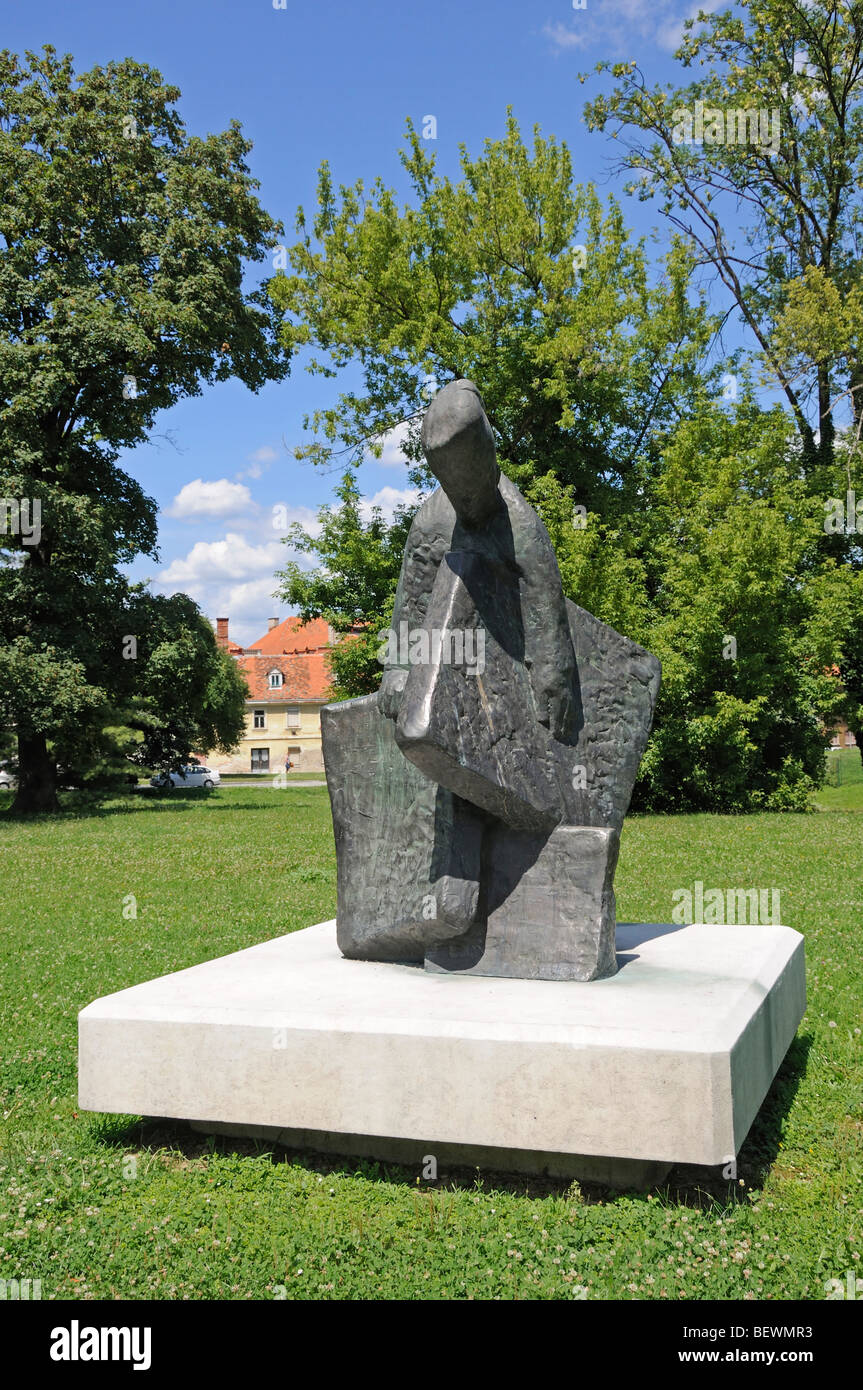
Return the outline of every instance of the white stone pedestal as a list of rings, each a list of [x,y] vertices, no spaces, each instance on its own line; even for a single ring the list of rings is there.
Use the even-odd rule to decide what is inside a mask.
[[[673,1164],[725,1165],[737,1154],[806,1009],[803,939],[788,927],[618,925],[618,975],[588,984],[432,974],[418,967],[345,960],[337,949],[332,921],[97,999],[79,1015],[79,1102],[81,1109],[187,1119],[201,1128],[266,1136],[294,1146],[374,1156],[416,1166],[429,1154],[441,1162],[573,1176],[612,1184],[641,1185],[657,1180]]]

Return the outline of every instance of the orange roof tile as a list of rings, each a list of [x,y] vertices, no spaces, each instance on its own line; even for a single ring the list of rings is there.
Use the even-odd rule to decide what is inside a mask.
[[[256,656],[247,654],[238,658],[238,664],[244,672],[249,689],[249,699],[257,702],[326,700],[330,694],[332,679],[328,664],[328,648],[320,648],[315,651]],[[273,670],[280,670],[285,681],[281,687],[273,688],[269,686],[269,673]]]
[[[318,618],[302,624],[298,616],[287,618],[266,633],[263,637],[247,646],[246,651],[259,651],[265,654],[277,654],[320,649],[330,645],[330,627],[324,619]]]

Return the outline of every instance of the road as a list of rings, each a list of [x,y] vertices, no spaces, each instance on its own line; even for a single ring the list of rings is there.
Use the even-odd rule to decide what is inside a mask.
[[[220,784],[221,788],[241,787],[245,788],[252,787],[265,790],[284,790],[293,788],[326,787],[326,781],[289,780],[277,786],[275,785],[272,776],[247,780],[235,780],[225,781]],[[156,791],[160,789],[150,787],[149,783],[143,782],[134,787],[134,791],[145,792]],[[189,788],[193,789],[204,789],[200,788]]]

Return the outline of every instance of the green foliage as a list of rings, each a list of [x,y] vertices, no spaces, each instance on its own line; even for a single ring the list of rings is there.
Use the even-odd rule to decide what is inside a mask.
[[[296,561],[288,561],[278,576],[281,582],[280,596],[285,602],[297,606],[303,622],[321,616],[342,633],[392,606],[403,550],[412,515],[406,507],[397,508],[392,525],[387,525],[378,506],[364,520],[362,498],[354,475],[348,471],[336,490],[339,506],[324,505],[318,512],[319,532],[315,535],[307,534],[299,522],[293,524],[284,542],[293,550],[316,557],[320,563],[312,571],[302,570]]]
[[[800,448],[782,411],[761,412],[746,394],[731,411],[705,399],[693,419],[683,422],[657,462],[643,469],[639,507],[613,529],[596,516],[574,513],[569,492],[550,474],[526,485],[526,493],[550,530],[567,596],[660,656],[663,676],[652,738],[643,762],[634,805],[654,809],[806,809],[824,774],[824,721],[851,713],[846,685],[848,638],[863,607],[859,575],[823,552],[823,507],[800,471]]]
[[[598,66],[616,79],[616,86],[586,106],[588,125],[614,134],[631,191],[644,200],[656,196],[670,225],[702,263],[710,266],[751,330],[766,379],[782,389],[803,446],[799,464],[814,496],[842,498],[861,481],[859,440],[863,426],[863,312],[859,242],[863,211],[863,19],[859,5],[841,0],[742,0],[741,5],[688,22],[677,57],[695,76],[686,87],[648,86],[634,63]],[[857,579],[863,552],[853,531],[821,528],[817,552],[806,556],[806,593],[823,598],[822,618],[809,614],[816,626],[831,625],[831,663],[838,663],[841,686],[825,691],[819,675],[816,682],[824,716],[842,712],[855,730],[863,723],[863,592]],[[803,785],[795,769],[811,770],[809,758],[794,756],[787,777]],[[762,715],[753,707],[746,717],[754,739],[763,731]],[[694,141],[697,102],[703,103],[703,143]],[[735,761],[739,767],[749,757],[740,748]],[[797,718],[790,700],[786,718]],[[850,432],[840,425],[850,415]]]
[[[54,756],[61,766],[66,784],[95,788],[127,781],[142,768],[176,769],[188,763],[194,753],[216,749],[227,753],[237,746],[245,727],[245,700],[248,693],[245,679],[237,663],[217,646],[211,625],[188,595],[154,596],[143,588],[135,591],[122,617],[130,635],[140,631],[134,651],[117,669],[113,690],[120,704],[110,705],[105,699],[94,708],[92,717],[65,724],[55,721],[49,742]]]
[[[686,809],[806,809],[824,774],[825,723],[859,716],[849,674],[860,649],[854,638],[863,619],[863,575],[823,551],[823,505],[800,468],[801,449],[788,418],[779,408],[763,413],[747,393],[731,410],[706,399],[655,460],[644,460],[635,483],[639,506],[610,525],[595,514],[576,511],[571,490],[550,472],[532,476],[529,464],[514,472],[551,533],[566,595],[658,655],[664,666],[653,734],[642,767],[633,805],[657,810]],[[283,596],[309,616],[325,615],[344,630],[349,623],[367,623],[362,639],[340,645],[333,666],[340,699],[378,688],[377,632],[389,624],[407,516],[390,533],[379,522],[363,527],[356,483],[349,479],[342,489],[342,507],[321,513],[321,536],[298,541],[322,562],[310,575],[293,566]]]
[[[829,366],[832,376],[841,374],[848,380],[860,360],[863,341],[863,305],[858,284],[852,284],[850,290],[843,288],[819,266],[808,265],[799,277],[789,280],[785,288],[785,300],[775,319],[773,346],[790,380],[804,380],[820,365]]]
[[[824,747],[821,715],[836,695],[836,678],[826,671],[837,651],[835,636],[823,625],[816,645],[810,626],[820,597],[808,579],[817,566],[821,514],[817,499],[810,498],[800,474],[799,457],[787,418],[778,409],[766,415],[745,399],[733,414],[705,407],[696,419],[682,424],[675,440],[665,451],[661,476],[656,482],[651,547],[659,578],[649,644],[663,662],[663,685],[656,727],[641,781],[644,802],[656,808],[804,808],[811,788],[823,779]]]
[[[863,670],[856,667],[863,608],[854,543],[824,531],[824,489],[839,497],[859,476],[853,442],[813,453],[811,436],[798,441],[781,411],[759,411],[747,375],[739,370],[740,400],[719,402],[718,367],[704,369],[712,322],[692,290],[690,251],[674,240],[658,283],[651,287],[641,247],[631,245],[615,203],[603,209],[591,188],[572,189],[568,150],[536,134],[529,152],[511,115],[505,135],[475,160],[462,150],[462,181],[442,180],[412,128],[402,161],[411,181],[413,201],[403,210],[379,180],[368,197],[360,184],[336,194],[326,165],[320,172],[318,214],[291,253],[293,274],[274,279],[270,291],[287,316],[282,335],[287,348],[314,347],[311,369],[325,374],[353,362],[362,368],[364,392],[346,394],[311,420],[321,437],[304,452],[319,461],[330,457],[339,439],[358,461],[369,443],[406,418],[414,482],[425,484],[416,432],[428,378],[475,377],[497,437],[501,464],[547,523],[567,596],[659,655],[665,671],[653,736],[642,769],[634,804],[659,809],[804,809],[824,774],[825,720],[863,717]],[[407,517],[393,531],[361,525],[358,487],[348,478],[337,510],[322,513],[322,537],[290,539],[321,562],[311,575],[289,566],[281,595],[309,616],[323,614],[341,630],[363,623],[364,640],[340,646],[334,664],[339,695],[377,689],[379,674],[371,632],[388,625]],[[703,152],[671,142],[669,98],[652,98],[668,129],[670,147],[650,177],[671,182],[679,166],[692,179]],[[624,88],[592,112],[597,123],[647,112],[647,96],[624,66]],[[753,177],[751,150],[708,146],[706,177]],[[799,337],[809,306],[803,299],[782,331]],[[848,295],[841,334],[849,337],[857,298]],[[582,264],[572,266],[578,236],[585,238]],[[767,315],[780,315],[780,294]]]
[[[692,264],[680,244],[671,248],[657,283],[651,285],[642,245],[632,243],[613,197],[603,206],[591,186],[573,188],[569,148],[535,131],[532,149],[526,147],[511,112],[503,140],[488,141],[478,158],[461,149],[461,180],[454,182],[435,173],[435,161],[410,123],[401,161],[411,186],[411,202],[403,208],[379,178],[368,193],[361,182],[336,192],[327,163],[319,170],[318,207],[310,227],[301,208],[296,222],[302,239],[289,251],[293,273],[275,276],[269,290],[285,316],[281,339],[288,350],[310,349],[309,370],[328,377],[351,361],[361,368],[363,390],[342,392],[335,406],[312,414],[317,439],[297,454],[322,462],[331,459],[338,441],[357,464],[395,426],[407,421],[406,456],[414,462],[413,481],[426,485],[417,432],[431,382],[469,376],[479,382],[503,462],[517,470],[530,459],[572,487],[583,504],[613,506],[646,432],[668,428],[681,401],[694,389],[696,364],[709,341],[711,322],[700,299],[693,305],[688,294]]]
[[[354,474],[348,471],[336,490],[339,506],[324,505],[318,512],[319,531],[316,535],[308,534],[295,522],[284,542],[297,552],[314,556],[319,563],[310,571],[301,569],[297,561],[289,560],[278,576],[282,601],[297,607],[303,621],[321,617],[347,638],[334,647],[328,659],[334,682],[333,697],[338,700],[371,693],[378,688],[383,669],[378,659],[379,633],[390,625],[403,551],[413,513],[409,508],[397,507],[392,524],[388,526],[378,506],[364,519],[362,499]]]
[[[43,642],[38,644],[28,637],[19,637],[0,646],[0,719],[14,721],[17,727],[33,734],[47,734],[58,725],[69,726],[87,718],[100,709],[104,701],[104,691],[88,683],[82,663],[64,659],[57,649]]]
[[[856,423],[863,418],[863,381],[856,295],[860,284],[859,236],[863,179],[863,27],[859,4],[838,0],[743,0],[736,6],[688,20],[676,58],[697,76],[683,88],[664,83],[649,87],[634,62],[598,64],[597,72],[610,73],[618,85],[586,105],[588,127],[611,131],[621,152],[620,167],[632,176],[627,187],[641,199],[659,198],[662,212],[703,264],[708,264],[743,315],[771,377],[782,389],[800,432],[808,465],[830,461],[835,434],[834,413],[839,396],[850,390]],[[808,319],[804,332],[798,312],[802,293],[815,305],[854,304],[854,332],[836,342],[841,320]],[[696,102],[704,102],[704,143],[695,143]]]
[[[526,469],[522,483],[525,496],[541,517],[549,532],[559,565],[564,593],[573,601],[638,642],[647,643],[650,620],[650,605],[645,567],[638,552],[639,533],[622,516],[616,528],[605,524],[597,513],[577,512],[571,491],[550,472],[531,480]]]
[[[103,467],[114,450],[141,442],[158,411],[201,389],[201,383],[239,377],[254,390],[288,367],[273,341],[274,317],[263,289],[246,296],[240,286],[244,260],[260,261],[276,242],[279,227],[259,206],[245,158],[251,147],[236,122],[218,136],[188,137],[175,105],[180,93],[151,68],[128,59],[75,76],[70,55],[59,59],[48,45],[41,55],[0,53],[0,174],[3,183],[0,317],[5,326],[0,349],[4,403],[0,434],[5,452],[42,470],[50,457],[56,470],[46,481],[60,481],[63,463]],[[123,390],[126,375],[135,379],[135,394]]]
[[[130,618],[142,633],[136,660],[141,662],[141,672],[136,671],[131,690],[146,693],[134,695],[136,722],[144,734],[134,754],[135,761],[145,766],[175,769],[187,762],[193,751],[231,751],[239,742],[245,727],[245,702],[248,692],[244,676],[234,660],[217,646],[210,623],[186,594],[158,598],[145,591],[136,596]]]
[[[60,768],[60,781],[63,786],[102,792],[134,785],[138,779],[138,768],[132,765],[144,734],[132,724],[135,716],[133,711],[103,706],[97,718],[66,729],[49,742],[49,751]]]
[[[331,698],[334,702],[374,693],[379,687],[383,668],[378,658],[381,642],[378,634],[389,626],[390,616],[374,618],[366,629],[338,643],[329,654],[328,662],[333,681]]]
[[[567,590],[602,612],[620,610],[639,560],[632,551],[618,561],[613,544],[620,533],[610,522],[601,574],[592,574],[589,558],[571,544],[569,558],[562,547],[574,499],[611,517],[625,513],[636,455],[646,440],[660,436],[696,389],[696,366],[710,338],[711,322],[701,302],[689,302],[690,263],[681,245],[672,247],[657,283],[651,285],[642,247],[631,243],[614,199],[604,208],[591,187],[573,189],[569,149],[536,133],[529,151],[510,112],[504,139],[488,142],[478,159],[462,150],[462,180],[441,179],[411,124],[402,160],[414,197],[402,210],[379,179],[368,197],[361,183],[336,193],[327,164],[320,170],[317,213],[309,230],[303,210],[297,215],[301,240],[291,249],[292,274],[274,278],[270,294],[286,315],[281,335],[287,350],[313,349],[310,370],[328,376],[352,360],[361,364],[365,391],[343,393],[336,406],[311,417],[319,438],[299,453],[325,463],[339,440],[357,464],[397,424],[408,421],[405,449],[415,484],[427,486],[417,431],[431,381],[470,375],[480,382],[504,468],[519,482],[553,529],[567,576]],[[389,624],[409,513],[399,517],[389,537],[382,523],[361,524],[357,483],[349,475],[340,494],[341,508],[321,512],[323,534],[313,539],[296,526],[288,542],[322,561],[309,576],[294,563],[285,568],[281,595],[306,617],[323,615],[341,631],[363,624],[363,639],[340,645],[331,661],[339,694],[359,694],[377,688],[380,675],[375,634]],[[646,618],[643,599],[628,626],[641,632]]]
[[[0,495],[41,506],[39,534],[27,537],[7,524],[0,538],[0,715],[17,729],[22,776],[18,808],[49,809],[56,803],[46,736],[62,741],[80,735],[79,721],[91,715],[94,730],[129,691],[129,669],[122,652],[129,613],[142,607],[117,568],[141,553],[156,556],[156,505],[116,462],[120,450],[146,439],[158,411],[214,382],[237,376],[253,389],[288,372],[288,358],[275,339],[277,317],[263,288],[246,295],[241,285],[245,260],[261,261],[281,228],[259,206],[245,158],[250,148],[236,123],[220,135],[188,136],[174,105],[179,95],[154,69],[128,59],[75,76],[70,60],[46,46],[42,55],[0,53],[0,391]],[[166,723],[186,721],[180,743],[192,737],[192,726],[175,706],[171,680],[202,648],[192,638],[186,654],[172,637],[173,649],[145,665],[153,687],[137,686],[134,698],[151,708],[161,691]],[[203,726],[219,719],[203,710]]]

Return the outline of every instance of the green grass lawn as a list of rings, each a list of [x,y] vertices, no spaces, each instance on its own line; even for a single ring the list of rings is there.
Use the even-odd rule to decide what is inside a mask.
[[[806,934],[810,1009],[743,1150],[736,1181],[704,1180],[679,1169],[658,1193],[622,1194],[560,1182],[445,1170],[430,1184],[413,1171],[356,1160],[290,1155],[248,1142],[206,1139],[178,1123],[79,1113],[76,1100],[76,1014],[93,998],[335,915],[335,866],[327,791],[226,788],[117,799],[99,807],[24,823],[0,812],[2,1069],[0,1073],[0,1278],[42,1279],[42,1298],[569,1299],[586,1287],[589,1299],[721,1298],[822,1299],[826,1280],[863,1272],[863,1118],[861,1114],[861,924],[863,920],[863,820],[856,814],[636,817],[626,824],[617,881],[619,919],[669,921],[674,888],[704,886],[779,887],[784,921]]]
[[[829,750],[827,762],[827,777],[824,785],[819,790],[815,799],[820,810],[832,810],[863,811],[863,765],[858,748]]]

